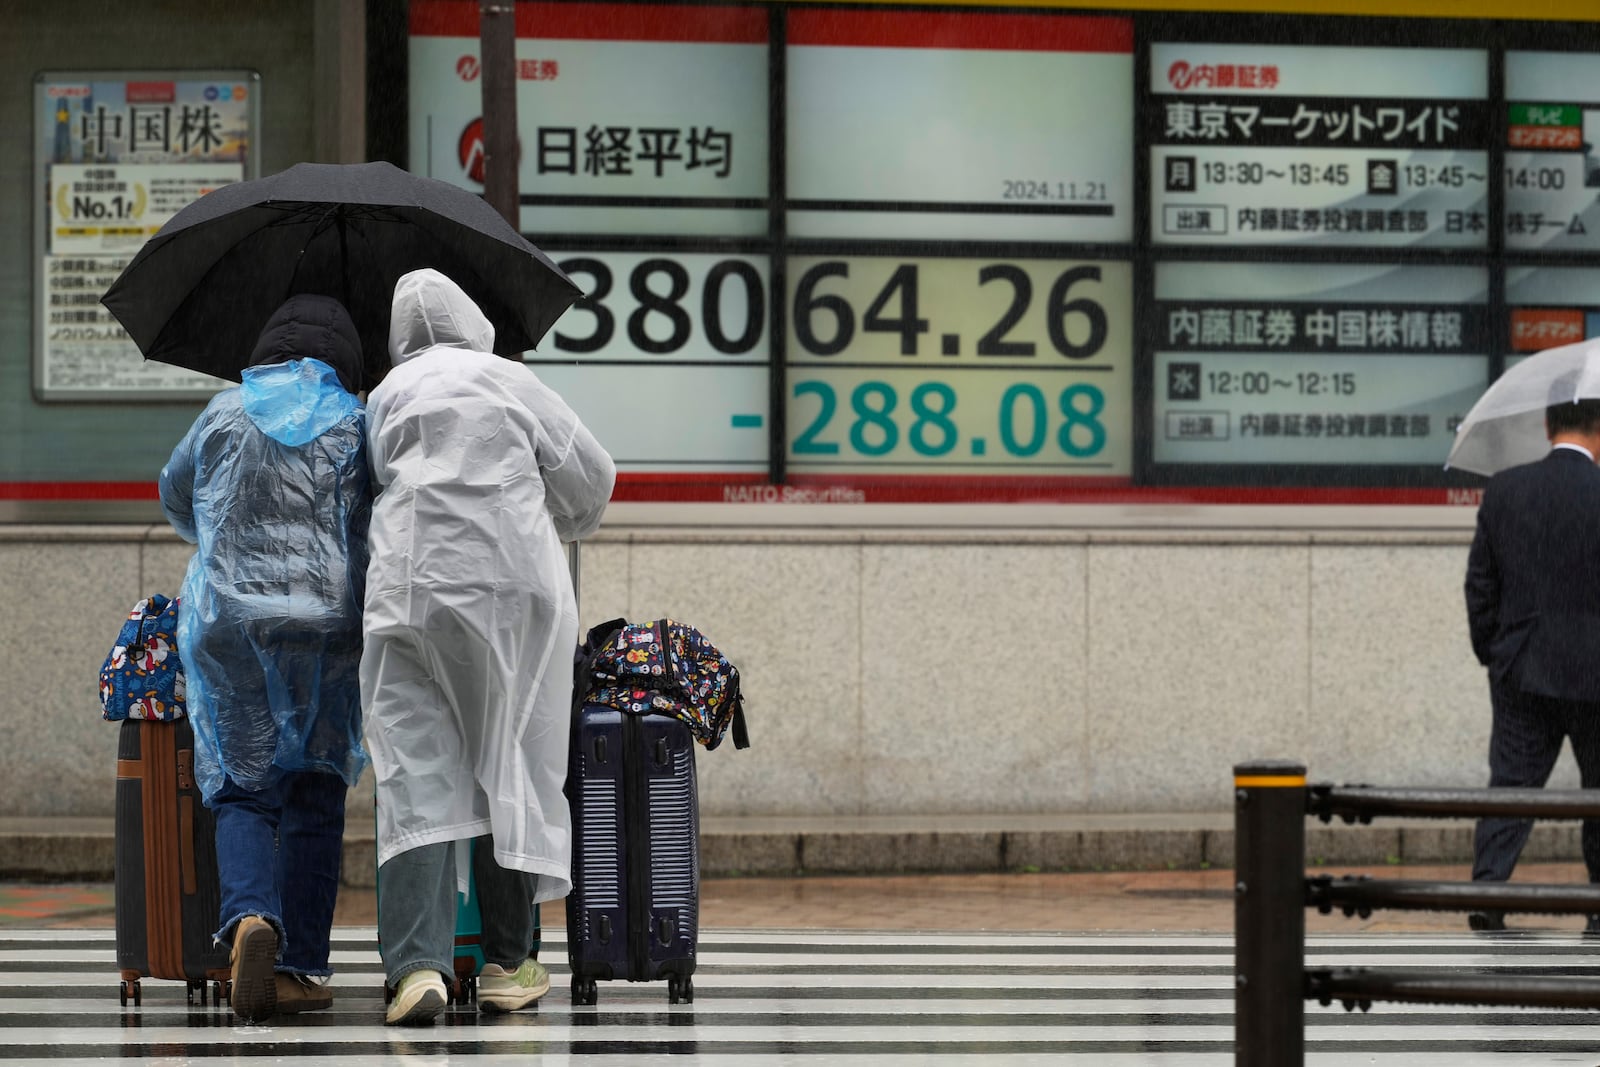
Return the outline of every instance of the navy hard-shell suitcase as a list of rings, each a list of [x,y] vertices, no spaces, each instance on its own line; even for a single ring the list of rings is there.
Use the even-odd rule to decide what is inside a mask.
[[[147,977],[185,981],[190,1002],[207,1003],[208,982],[220,1005],[230,992],[228,949],[213,942],[213,934],[220,920],[220,893],[213,812],[204,806],[194,776],[194,736],[187,718],[166,722],[125,719],[120,725],[115,794],[115,937],[121,1004],[141,1004],[140,978]]]
[[[679,720],[666,716],[625,714],[607,707],[588,705],[575,716],[566,789],[573,820],[573,889],[566,899],[567,940],[574,1004],[596,1004],[599,980],[667,981],[670,1003],[692,1002],[697,947],[699,882],[698,813],[694,747],[691,731]]]

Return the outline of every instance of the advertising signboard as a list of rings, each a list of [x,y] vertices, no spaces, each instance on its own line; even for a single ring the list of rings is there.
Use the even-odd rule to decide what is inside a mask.
[[[213,188],[256,175],[259,79],[248,71],[45,74],[35,79],[35,176],[42,194],[36,203],[34,223],[36,252],[33,387],[40,400],[165,400],[206,396],[225,384],[213,377],[146,360],[99,299],[142,244],[179,210]]]

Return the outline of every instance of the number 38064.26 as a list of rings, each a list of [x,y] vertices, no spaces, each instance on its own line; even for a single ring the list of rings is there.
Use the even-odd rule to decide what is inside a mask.
[[[850,301],[841,293],[818,293],[822,283],[831,278],[849,280],[851,264],[841,259],[815,263],[797,280],[792,308],[794,332],[800,346],[810,355],[826,357],[842,353],[850,346],[856,331],[856,313]],[[1045,324],[1051,345],[1060,355],[1073,360],[1089,359],[1104,347],[1108,330],[1106,312],[1096,300],[1081,296],[1069,299],[1069,292],[1077,283],[1101,280],[1101,268],[1084,264],[1067,269],[1054,280],[1047,297]],[[912,262],[898,265],[869,304],[860,320],[863,331],[899,334],[901,355],[917,356],[920,336],[931,331],[930,320],[919,315],[919,267]],[[998,263],[981,266],[976,274],[979,287],[997,282],[1010,287],[1010,300],[1004,312],[977,341],[978,356],[1027,357],[1036,354],[1035,342],[1009,336],[1029,311],[1034,295],[1031,273],[1018,264]]]

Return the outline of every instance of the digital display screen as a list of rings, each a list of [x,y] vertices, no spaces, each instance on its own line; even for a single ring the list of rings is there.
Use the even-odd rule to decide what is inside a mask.
[[[1131,19],[1052,14],[794,9],[787,18],[787,230],[796,237],[972,238],[1031,241],[1128,241],[1132,237],[1133,79]]]
[[[1154,362],[1154,461],[1172,464],[1443,465],[1457,424],[1488,384],[1487,271],[1477,267],[1304,264],[1168,263],[1157,267],[1155,314],[1159,332]]]
[[[619,462],[619,500],[912,502],[1137,499],[1146,487],[1427,487],[1444,495],[1461,481],[1442,467],[1456,426],[1497,369],[1537,350],[1600,332],[1600,270],[1580,258],[1600,248],[1600,67],[1589,53],[1534,50],[1545,34],[1517,21],[1146,11],[1113,13],[948,6],[582,2],[516,4],[521,226],[587,292],[526,360],[575,407]],[[409,150],[416,170],[481,190],[481,80],[474,0],[412,0]],[[1568,253],[1571,265],[1526,261],[1545,252]]]
[[[839,256],[789,258],[790,304],[787,375],[788,460],[791,470],[920,473],[1046,472],[1069,475],[1126,476],[1131,468],[1131,267],[1126,263],[1022,259]]]
[[[1143,121],[1151,152],[1152,241],[1157,244],[1484,248],[1488,242],[1488,53],[1470,49],[1414,49],[1157,43],[1151,46],[1151,108]]]
[[[770,284],[767,257],[731,254],[610,252],[551,253],[557,262],[588,294],[559,319],[537,351],[524,356],[541,379],[566,399],[623,471],[766,470],[771,353],[766,309]]]
[[[568,233],[730,235],[764,234],[768,227],[768,15],[759,8],[591,3],[516,3],[515,8],[521,231],[536,235]],[[483,190],[483,126],[478,4],[453,0],[412,0],[409,67],[411,81],[410,170],[476,191]]]
[[[1509,315],[1508,366],[1534,352],[1579,342],[1600,335],[1600,268],[1560,267],[1516,267],[1508,270],[1506,276],[1506,300]]]
[[[1600,55],[1587,53],[1511,52],[1506,55],[1507,137],[1504,167],[1506,246],[1512,249],[1571,251],[1600,249]]]

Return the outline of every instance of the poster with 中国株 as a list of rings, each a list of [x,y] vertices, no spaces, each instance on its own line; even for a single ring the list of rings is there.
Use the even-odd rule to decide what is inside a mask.
[[[202,397],[226,384],[218,379],[146,359],[99,300],[131,258],[179,211],[216,188],[255,174],[255,131],[259,113],[259,81],[252,73],[193,71],[180,74],[43,73],[35,81],[35,174],[45,194],[35,204],[36,291],[34,386],[41,399],[133,399],[153,401]]]
[[[1431,465],[1444,463],[1457,425],[1488,384],[1489,349],[1486,269],[1466,266],[1183,262],[1157,265],[1154,310],[1157,333],[1153,362],[1152,459],[1156,464],[1262,466],[1291,465]]]
[[[1479,49],[1325,47],[1270,44],[1155,43],[1151,46],[1150,105],[1142,120],[1151,155],[1151,240],[1157,245],[1486,248],[1488,244],[1488,53]]]

